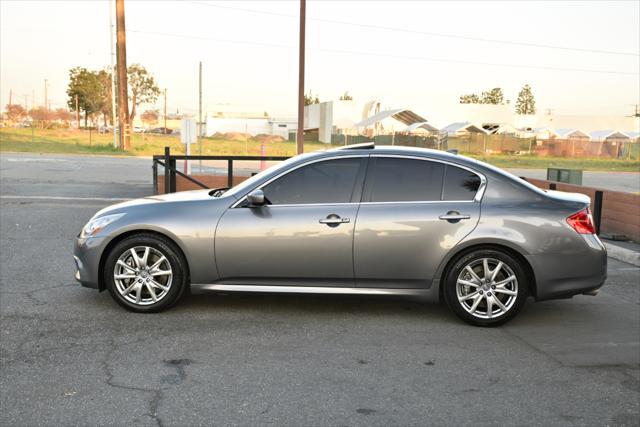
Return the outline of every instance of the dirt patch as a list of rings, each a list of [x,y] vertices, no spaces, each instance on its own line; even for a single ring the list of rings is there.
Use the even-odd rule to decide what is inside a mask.
[[[217,132],[212,135],[212,139],[213,138],[236,141],[242,141],[249,140],[253,137],[251,135],[247,133],[237,132],[231,132],[225,133],[221,132]]]
[[[252,138],[252,140],[263,143],[283,142],[286,139],[281,136],[277,135],[259,134]]]

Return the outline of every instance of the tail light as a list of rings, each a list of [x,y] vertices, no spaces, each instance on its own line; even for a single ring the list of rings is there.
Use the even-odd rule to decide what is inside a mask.
[[[570,216],[566,219],[567,223],[579,234],[595,234],[595,227],[593,221],[592,216],[588,207]]]

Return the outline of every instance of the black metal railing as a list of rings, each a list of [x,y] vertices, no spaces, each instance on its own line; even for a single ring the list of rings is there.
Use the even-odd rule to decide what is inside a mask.
[[[170,147],[165,147],[164,155],[154,155],[152,168],[153,172],[153,190],[154,194],[158,194],[158,164],[164,167],[164,193],[171,193],[176,192],[176,178],[179,176],[205,189],[209,188],[207,185],[188,175],[177,169],[176,165],[178,160],[223,160],[227,162],[227,187],[233,187],[234,161],[282,161],[290,158],[285,156],[217,156],[195,155],[172,155],[170,151]]]

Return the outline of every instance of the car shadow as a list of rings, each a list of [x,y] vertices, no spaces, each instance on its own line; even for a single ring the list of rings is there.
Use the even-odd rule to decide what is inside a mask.
[[[202,292],[184,296],[174,310],[186,311],[201,310],[216,310],[258,312],[287,315],[311,313],[315,315],[323,315],[332,316],[337,314],[378,315],[397,315],[422,317],[426,315],[438,317],[451,317],[445,304],[430,303],[416,298],[392,296],[332,295],[310,294],[288,294],[246,293],[238,292],[230,293]]]

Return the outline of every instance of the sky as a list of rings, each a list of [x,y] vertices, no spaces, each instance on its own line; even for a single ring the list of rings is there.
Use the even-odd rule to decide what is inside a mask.
[[[306,90],[318,95],[322,101],[336,99],[346,90],[358,101],[381,100],[386,107],[407,107],[430,119],[444,120],[461,95],[501,87],[512,104],[524,83],[532,86],[539,112],[550,108],[556,114],[595,115],[629,115],[640,101],[640,1],[572,1],[568,2],[520,1],[319,1],[307,1],[307,37]],[[203,61],[204,110],[215,111],[225,108],[295,117],[297,103],[299,1],[160,1],[126,0],[127,62],[143,64],[166,92],[169,112],[197,113],[198,103],[198,62]],[[26,1],[0,0],[0,106],[8,103],[11,90],[14,102],[33,104],[43,104],[45,78],[48,82],[48,97],[53,108],[65,106],[69,69],[76,66],[98,69],[110,65],[110,1]]]

